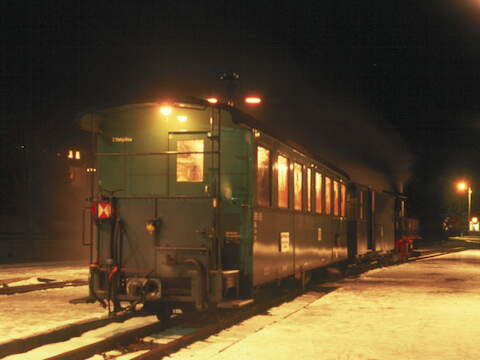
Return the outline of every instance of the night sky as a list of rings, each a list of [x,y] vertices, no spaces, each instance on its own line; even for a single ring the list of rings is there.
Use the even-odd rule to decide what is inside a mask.
[[[278,119],[278,127],[288,130],[295,122],[298,135],[307,134],[305,141],[325,140],[325,157],[334,161],[336,151],[404,179],[409,176],[410,213],[434,224],[444,213],[444,198],[453,197],[452,184],[457,177],[465,177],[471,180],[474,193],[474,211],[476,188],[480,182],[477,163],[480,151],[477,139],[480,124],[478,95],[480,91],[480,1],[462,0],[343,1],[339,0],[255,1],[37,1],[1,0],[0,5],[0,106],[3,169],[2,180],[6,185],[12,158],[18,157],[19,147],[29,144],[38,152],[66,144],[75,128],[74,121],[77,114],[88,109],[109,105],[161,99],[165,96],[182,95],[207,96],[219,89],[218,75],[230,69],[241,74],[239,92],[262,93],[266,107],[289,115]]]

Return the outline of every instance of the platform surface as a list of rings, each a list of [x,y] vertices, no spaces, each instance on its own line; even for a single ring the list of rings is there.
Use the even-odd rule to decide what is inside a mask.
[[[480,334],[480,249],[471,249],[433,257],[386,268],[375,269],[356,278],[347,279],[331,284],[330,288],[334,290],[322,297],[314,290],[288,303],[272,309],[268,313],[251,318],[218,334],[171,355],[169,360],[200,359],[229,360],[240,359],[261,359],[290,360],[294,359],[349,360],[436,360],[440,359],[457,360],[476,360],[480,358],[480,348],[478,341]]]

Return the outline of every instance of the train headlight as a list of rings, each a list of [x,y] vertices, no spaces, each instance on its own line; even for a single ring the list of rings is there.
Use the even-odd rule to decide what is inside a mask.
[[[261,104],[262,100],[259,96],[249,96],[245,98],[245,103],[249,104],[250,105],[257,105]]]
[[[164,105],[160,107],[160,113],[165,116],[169,116],[172,112],[172,107],[167,105]]]
[[[214,97],[210,97],[206,99],[210,104],[217,104],[219,102],[218,98]]]

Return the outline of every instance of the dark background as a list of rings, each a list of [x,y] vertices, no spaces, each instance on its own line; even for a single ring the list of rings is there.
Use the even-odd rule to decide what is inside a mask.
[[[64,196],[56,199],[59,189],[68,188],[67,170],[59,160],[79,138],[74,120],[79,113],[96,107],[140,101],[157,101],[169,96],[186,94],[203,97],[219,91],[222,86],[217,79],[222,72],[234,71],[240,74],[239,93],[259,93],[265,100],[265,108],[259,116],[281,130],[317,147],[322,156],[334,163],[345,164],[344,160],[388,174],[388,179],[400,191],[399,184],[406,181],[410,215],[421,219],[425,235],[435,238],[441,234],[441,219],[446,215],[466,217],[466,195],[454,193],[454,182],[459,178],[468,178],[473,190],[473,213],[477,208],[477,161],[480,150],[477,141],[479,118],[480,2],[472,0],[332,1],[328,0],[266,1],[38,1],[0,0],[0,52],[1,216],[38,212],[39,223],[46,223],[60,211],[76,214]],[[36,219],[22,222],[32,233]]]

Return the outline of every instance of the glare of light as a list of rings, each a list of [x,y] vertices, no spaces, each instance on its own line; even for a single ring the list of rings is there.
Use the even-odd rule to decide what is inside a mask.
[[[74,157],[74,151],[72,150],[68,150],[68,155],[66,156],[70,159],[73,159]]]
[[[87,168],[86,171],[88,173],[92,173],[96,172],[96,168]]]
[[[215,97],[210,97],[206,99],[209,103],[213,104],[217,104],[218,103],[218,99]]]
[[[262,101],[260,97],[254,96],[250,96],[245,98],[245,102],[248,104],[260,104]]]
[[[179,122],[183,122],[182,123],[187,121],[187,116],[183,115],[179,115],[181,116],[177,116],[177,119]]]
[[[478,223],[479,220],[478,217],[472,217],[471,220],[471,222],[475,224]]]
[[[80,152],[81,151],[75,151],[75,159],[80,160],[81,157]]]
[[[160,109],[160,113],[165,116],[167,116],[171,114],[172,112],[172,108],[173,107],[169,106],[164,105],[166,106],[161,106]]]
[[[460,191],[464,191],[468,188],[468,184],[466,182],[462,181],[462,182],[457,183],[457,189]]]

